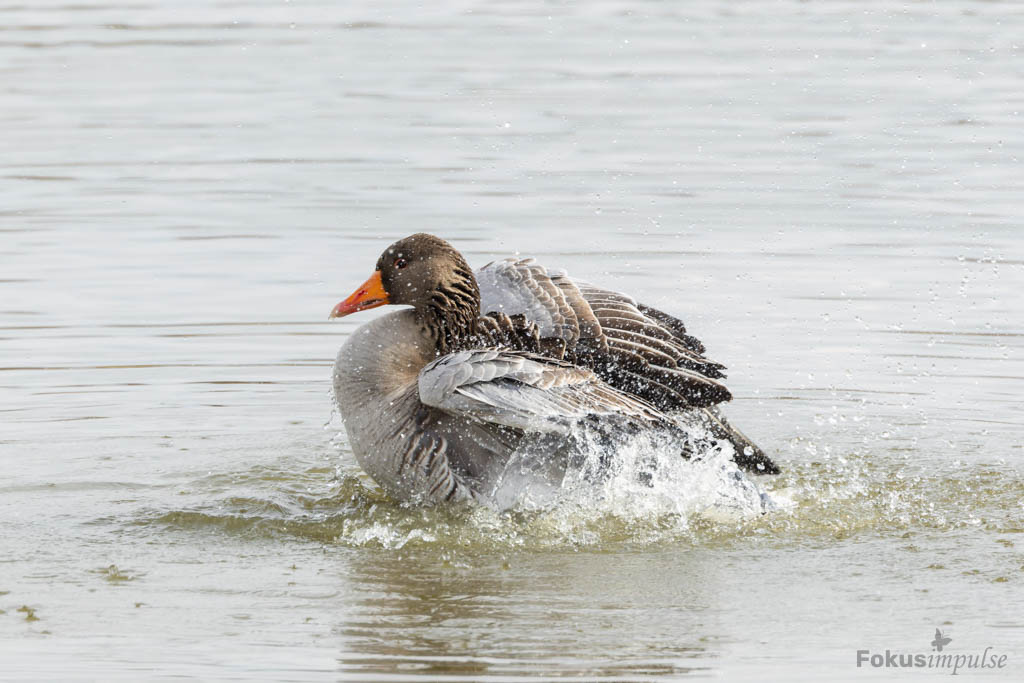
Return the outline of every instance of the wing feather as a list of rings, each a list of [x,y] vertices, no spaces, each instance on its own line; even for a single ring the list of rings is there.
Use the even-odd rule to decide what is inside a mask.
[[[686,413],[700,421],[717,436],[728,440],[737,448],[737,464],[757,472],[779,472],[778,468],[752,441],[729,424],[715,406],[733,398],[723,383],[725,366],[704,357],[705,346],[688,332],[682,320],[625,295],[571,278],[563,271],[543,268],[532,259],[507,259],[486,265],[477,272],[486,327],[515,331],[492,333],[488,339],[499,348],[532,352],[556,361],[567,361],[590,371],[599,379],[575,377],[574,383],[559,385],[555,395],[536,396],[523,387],[543,388],[539,381],[525,381],[523,376],[495,376],[487,387],[465,384],[449,402],[472,401],[459,408],[471,411],[488,405],[496,417],[520,425],[542,414],[549,424],[556,424],[559,410],[573,420],[589,410],[599,415],[629,398],[662,416]],[[515,419],[500,416],[502,407],[515,415]],[[625,415],[636,408],[628,406]]]
[[[686,331],[682,322],[662,312],[638,303],[632,297],[571,279],[564,271],[547,270],[531,259],[507,259],[486,265],[477,272],[485,317],[519,316],[536,326],[538,341],[533,344],[508,344],[508,348],[519,348],[578,362],[592,369],[611,386],[651,402],[659,409],[668,411],[710,406],[732,398],[728,389],[718,381],[724,377],[724,366],[702,357],[703,346]]]
[[[532,432],[567,433],[574,424],[590,416],[669,424],[670,420],[645,402],[607,385],[591,370],[526,352],[485,349],[453,353],[431,362],[419,374],[420,402],[452,414]]]

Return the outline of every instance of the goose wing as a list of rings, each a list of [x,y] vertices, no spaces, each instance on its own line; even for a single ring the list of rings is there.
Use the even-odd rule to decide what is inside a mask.
[[[705,358],[703,343],[688,333],[682,320],[639,302],[627,295],[571,278],[563,271],[545,268],[531,259],[509,259],[490,263],[477,271],[483,313],[480,344],[527,350],[589,369],[620,395],[634,397],[657,410],[671,415],[684,412],[704,425],[714,436],[730,441],[736,449],[735,461],[743,468],[759,473],[779,473],[779,468],[758,446],[726,420],[717,405],[731,399],[731,394],[722,383],[724,366]]]
[[[614,424],[631,430],[642,426],[671,431],[681,429],[677,419],[660,411],[646,402],[607,384],[591,370],[529,352],[497,349],[478,349],[452,353],[431,362],[421,370],[418,379],[419,398],[422,403],[454,416],[489,425],[513,428],[529,433],[568,434],[573,426],[587,421],[598,420],[605,425]],[[780,470],[768,457],[740,432],[731,426],[715,407],[690,410],[686,421],[703,426],[713,436],[730,440],[736,448],[734,460],[741,468],[760,474],[777,474]]]
[[[665,411],[707,407],[731,399],[731,394],[721,382],[724,367],[705,358],[703,344],[687,332],[681,321],[661,311],[639,303],[630,296],[571,279],[564,271],[547,269],[530,259],[506,259],[485,265],[476,274],[481,293],[482,311],[486,314],[520,317],[535,324],[541,344],[540,352],[550,355],[548,348],[563,349],[560,356],[591,369],[614,388],[642,399]],[[548,343],[544,349],[544,340],[557,340],[558,344]]]
[[[604,382],[591,370],[529,352],[494,349],[478,349],[452,353],[431,362],[418,374],[419,401],[447,413],[477,421],[510,427],[529,432],[567,433],[573,425],[585,419],[620,420],[629,424],[670,424],[670,419],[645,402],[618,390]]]

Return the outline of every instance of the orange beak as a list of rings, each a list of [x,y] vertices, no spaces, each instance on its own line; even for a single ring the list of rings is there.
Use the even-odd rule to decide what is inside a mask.
[[[380,270],[377,270],[351,295],[343,301],[336,305],[329,315],[329,319],[339,318],[357,312],[381,306],[389,303],[388,295],[383,286]]]

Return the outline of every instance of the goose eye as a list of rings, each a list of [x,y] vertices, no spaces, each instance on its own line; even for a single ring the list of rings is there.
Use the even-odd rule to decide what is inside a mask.
[[[399,257],[394,262],[394,267],[398,269],[403,269],[409,264],[407,259]]]

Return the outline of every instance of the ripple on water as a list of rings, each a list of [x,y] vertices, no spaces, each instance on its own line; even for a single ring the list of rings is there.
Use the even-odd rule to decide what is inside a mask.
[[[791,464],[781,476],[757,480],[776,508],[765,514],[725,515],[713,506],[700,506],[684,493],[671,500],[655,486],[623,486],[621,479],[607,482],[609,490],[569,491],[557,504],[539,509],[517,508],[503,512],[471,505],[425,508],[396,504],[359,474],[340,474],[321,495],[309,492],[309,478],[291,482],[270,470],[261,489],[253,480],[255,473],[245,478],[245,495],[225,495],[191,508],[148,512],[134,524],[188,533],[200,531],[263,538],[289,538],[331,545],[386,548],[429,547],[444,551],[500,552],[511,549],[537,550],[564,548],[607,550],[677,544],[723,547],[753,539],[774,545],[827,543],[852,537],[978,528],[998,535],[1024,533],[1024,481],[1000,467],[979,465],[917,470],[899,461],[860,456]],[[701,484],[699,475],[691,483]]]

